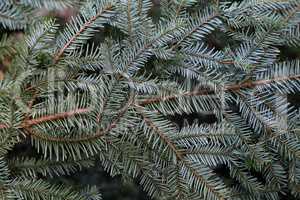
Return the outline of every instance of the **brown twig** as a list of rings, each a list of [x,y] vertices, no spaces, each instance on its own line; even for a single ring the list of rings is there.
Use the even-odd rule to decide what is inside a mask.
[[[86,108],[80,108],[82,109],[77,109],[72,111],[60,113],[55,114],[41,117],[39,118],[28,120],[28,121],[24,123],[23,127],[28,127],[39,124],[43,122],[56,120],[65,118],[73,116],[79,114],[88,113],[90,110]]]
[[[122,117],[127,111],[130,106],[134,101],[135,95],[135,94],[134,90],[130,91],[128,102],[120,109],[116,115],[116,116],[112,121],[104,130],[100,130],[95,133],[95,134],[83,136],[83,137],[76,138],[56,137],[51,137],[47,135],[39,133],[31,128],[33,124],[34,125],[38,124],[42,122],[50,121],[59,119],[64,118],[78,114],[84,113],[88,113],[90,109],[77,109],[76,111],[72,111],[58,114],[57,115],[47,116],[37,119],[33,120],[30,120],[24,124],[23,128],[26,130],[25,134],[29,135],[45,140],[55,142],[71,142],[75,143],[84,141],[88,141],[99,138],[103,136],[116,127],[117,124]]]

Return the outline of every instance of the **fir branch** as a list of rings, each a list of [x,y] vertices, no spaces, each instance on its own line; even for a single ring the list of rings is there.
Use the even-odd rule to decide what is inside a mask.
[[[289,80],[296,80],[300,78],[300,75],[293,75],[295,76],[282,77],[278,77],[273,79],[265,80],[252,81],[248,81],[238,84],[224,86],[224,91],[236,91],[249,88],[254,88],[257,86],[262,86],[270,84],[274,82],[277,82]],[[151,98],[144,100],[139,101],[138,104],[142,106],[146,106],[146,105],[154,103],[158,103],[162,101],[166,101],[178,98],[182,96],[197,96],[214,94],[216,92],[213,90],[204,90],[206,89],[199,91],[186,92],[180,95],[172,96],[174,95],[162,97]]]
[[[205,24],[209,24],[211,27],[213,23],[210,24],[209,22],[210,22],[214,19],[218,18],[219,17],[219,14],[217,14],[213,13],[213,14],[207,17],[201,21],[198,25],[198,23],[184,34],[182,38],[180,38],[180,40],[176,42],[176,44],[171,47],[171,50],[173,50],[177,48],[184,42],[185,42],[185,40],[191,36],[196,32],[202,29]],[[220,21],[221,20],[217,19],[216,21]]]
[[[277,77],[273,79],[266,80],[250,81],[239,84],[229,85],[224,87],[224,91],[236,91],[248,88],[254,88],[257,86],[262,86],[270,84],[274,82],[277,82],[289,80],[296,80],[300,78],[300,75],[293,75],[295,76],[281,77]],[[86,108],[81,108],[83,109],[74,110],[62,113],[58,113],[53,115],[44,116],[39,118],[33,119],[26,121],[24,121],[23,125],[19,128],[22,128],[29,127],[35,125],[45,122],[64,118],[71,117],[77,114],[84,114],[90,112],[90,110]],[[182,96],[197,96],[214,94],[215,91],[211,90],[207,90],[203,89],[205,90],[188,92],[178,95],[173,96],[173,95],[162,97],[151,98],[143,100],[137,102],[137,105],[142,106],[146,106],[149,104],[158,103],[162,101],[167,101],[178,98]],[[9,128],[9,126],[5,124],[0,124],[0,129],[4,129]]]
[[[204,196],[211,197],[213,197],[208,199],[215,199],[214,197],[210,195],[210,193],[214,195],[215,195],[216,199],[223,200],[227,199],[226,198],[226,193],[218,191],[209,181],[195,169],[185,156],[185,154],[183,154],[182,150],[177,149],[175,145],[157,125],[148,117],[146,115],[143,110],[143,107],[138,106],[140,105],[135,105],[135,107],[138,112],[142,117],[146,124],[154,130],[156,134],[158,134],[161,139],[165,142],[168,148],[170,148],[175,155],[177,160],[175,163],[180,162],[191,172],[194,177],[200,181],[200,183],[204,185],[204,189],[197,184],[199,183],[188,183],[192,185],[192,190],[197,191],[201,190],[201,193],[204,191]],[[197,182],[195,179],[191,178],[192,182]],[[207,188],[209,192],[205,192]]]
[[[172,143],[170,139],[166,137],[164,133],[160,130],[160,128],[155,125],[152,121],[152,120],[147,117],[144,113],[142,108],[140,106],[136,105],[134,105],[137,110],[142,117],[145,121],[145,122],[149,127],[153,128],[162,140],[172,149],[175,154],[177,158],[181,160],[182,158],[181,152],[177,150],[175,145]]]
[[[100,165],[111,174],[138,179],[151,198],[164,199],[207,199],[211,200],[244,199],[272,199],[299,197],[300,193],[297,189],[300,178],[300,141],[298,133],[299,115],[296,109],[288,104],[288,99],[277,94],[300,93],[300,69],[299,60],[292,61],[280,45],[291,44],[297,47],[299,38],[299,3],[293,0],[276,2],[254,0],[233,2],[215,1],[201,2],[194,0],[161,0],[158,8],[156,2],[150,0],[126,1],[105,0],[97,1],[83,1],[78,13],[58,35],[55,22],[33,14],[35,9],[60,9],[72,4],[72,0],[25,0],[19,1],[11,0],[0,2],[0,26],[11,31],[35,24],[30,30],[24,29],[24,42],[13,43],[14,34],[10,32],[10,37],[1,37],[0,70],[7,73],[0,83],[0,129],[0,167],[0,198],[25,199],[101,199],[96,188],[75,192],[70,188],[50,184],[39,179],[68,174],[84,167],[92,167],[94,158],[100,158]],[[8,153],[15,155],[15,145],[27,138],[42,160],[31,157],[14,160]],[[208,112],[216,117],[211,125],[196,121],[190,127],[184,120],[185,116],[199,119]],[[12,54],[8,63],[4,56]],[[152,16],[159,8],[159,16]],[[224,179],[224,171],[229,172]],[[215,168],[222,168],[216,173]],[[15,46],[12,50],[6,47]]]
[[[59,50],[58,51],[54,57],[54,63],[57,63],[63,55],[67,48],[83,33],[90,27],[91,27],[94,22],[99,18],[102,17],[102,16],[105,12],[110,11],[112,10],[113,6],[112,4],[108,4],[99,12],[95,15],[93,16],[84,23],[79,29],[66,43],[63,47]]]

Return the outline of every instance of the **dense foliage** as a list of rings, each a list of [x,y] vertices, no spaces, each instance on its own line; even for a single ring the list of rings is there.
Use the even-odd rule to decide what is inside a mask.
[[[112,176],[120,175],[126,181],[137,180],[151,198],[187,200],[270,199],[300,198],[300,155],[299,116],[298,110],[287,102],[287,95],[299,93],[300,87],[300,60],[284,57],[284,50],[290,47],[300,48],[300,1],[260,0],[226,1],[168,0],[155,1],[145,0],[86,0],[81,2],[57,0],[1,0],[0,5],[0,21],[1,31],[0,54],[1,68],[0,95],[0,198],[5,199],[87,199],[91,200],[102,199],[98,188],[93,186],[79,188],[55,183],[56,177],[78,173],[81,169],[102,167]],[[66,25],[59,25],[51,12],[72,8],[79,11]],[[210,115],[216,118],[212,124],[190,121],[178,122],[188,114]],[[25,154],[16,151],[16,146],[29,140],[35,153]]]

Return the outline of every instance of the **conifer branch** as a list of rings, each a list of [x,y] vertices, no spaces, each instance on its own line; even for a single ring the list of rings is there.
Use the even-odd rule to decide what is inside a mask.
[[[228,85],[224,87],[224,91],[237,91],[243,89],[250,88],[254,88],[257,86],[261,86],[269,84],[273,82],[291,80],[299,79],[300,75],[294,75],[296,76],[282,77],[266,80],[250,81],[244,82],[240,84]],[[162,97],[151,98],[144,100],[139,101],[138,104],[142,106],[145,106],[149,104],[162,102],[165,101],[171,100],[182,97],[207,95],[214,94],[215,94],[215,90],[205,89],[204,90],[198,91],[184,92],[186,93],[175,95],[173,95]]]
[[[176,149],[175,143],[174,145],[171,140],[167,137],[165,135],[160,129],[160,128],[155,125],[152,121],[152,120],[147,117],[140,106],[138,105],[134,105],[139,114],[141,115],[147,125],[153,129],[159,136],[172,150],[176,155],[176,156],[178,159],[182,159],[182,156],[180,151]]]
[[[219,16],[218,14],[214,14],[210,16],[198,25],[196,26],[185,34],[177,43],[176,41],[176,44],[171,47],[171,50],[174,50],[175,49],[183,42],[189,37],[193,34],[202,26],[207,23],[211,20]]]
[[[117,1],[113,0],[83,1],[78,8],[78,14],[63,27],[57,35],[58,27],[53,20],[44,19],[35,14],[35,9],[60,10],[73,5],[71,0],[0,1],[0,27],[11,36],[0,39],[0,73],[7,73],[0,82],[0,182],[1,198],[45,199],[56,198],[75,200],[80,199],[102,199],[97,189],[77,191],[41,181],[41,177],[61,176],[73,172],[78,168],[102,167],[113,175],[122,175],[140,179],[140,183],[151,198],[180,200],[189,199],[224,200],[235,198],[268,199],[299,199],[300,195],[296,183],[300,182],[299,161],[300,156],[299,113],[282,94],[296,94],[300,92],[300,56],[279,56],[289,47],[298,47],[300,33],[298,16],[300,4],[294,0],[280,1],[245,1],[231,2],[183,0],[162,1],[144,0]],[[18,142],[27,145],[27,139],[31,141],[30,150],[35,148],[37,154],[18,154]],[[13,42],[9,39],[16,37],[11,31],[23,29],[24,42]],[[205,123],[213,116],[213,124]],[[14,45],[13,51],[5,48]],[[94,162],[93,158],[99,158],[100,162]],[[224,166],[227,173],[224,180]]]
[[[82,109],[78,109],[66,112],[49,115],[34,119],[31,119],[27,121],[24,121],[20,128],[28,127],[39,124],[45,122],[55,120],[71,117],[78,114],[84,114],[88,113],[91,109],[83,108]],[[253,88],[257,86],[261,86],[269,84],[273,82],[278,81],[295,80],[300,78],[300,75],[293,75],[295,76],[283,77],[275,78],[273,79],[263,80],[244,82],[244,83],[225,86],[224,90],[227,91],[237,91],[243,89],[249,88]],[[159,97],[151,98],[137,102],[136,103],[140,106],[144,106],[155,103],[172,100],[178,98],[182,97],[197,96],[214,94],[216,92],[213,90],[206,89],[199,91],[186,92],[182,94],[178,95],[172,95],[163,97]],[[10,128],[9,127],[11,126],[4,124],[0,124],[0,129]]]
[[[134,105],[139,114],[141,115],[147,125],[152,128],[167,145],[174,153],[176,155],[177,161],[182,162],[192,173],[196,178],[200,180],[200,182],[204,183],[205,187],[212,193],[217,196],[218,199],[221,200],[225,200],[226,198],[223,194],[217,191],[213,186],[209,184],[207,180],[192,167],[190,163],[187,162],[184,156],[186,152],[187,151],[177,149],[176,145],[171,141],[161,129],[161,128],[157,126],[153,123],[151,119],[146,116],[143,110],[143,107],[141,107],[138,105]],[[194,191],[198,191],[196,190],[193,188]]]
[[[70,39],[59,51],[55,56],[54,59],[54,63],[57,63],[61,57],[64,53],[67,48],[82,34],[85,30],[91,26],[96,19],[102,16],[104,12],[112,10],[113,6],[112,5],[108,5],[102,9],[100,13],[99,11],[95,16],[91,17],[88,21],[84,23],[82,27],[80,28],[78,32],[75,33]]]

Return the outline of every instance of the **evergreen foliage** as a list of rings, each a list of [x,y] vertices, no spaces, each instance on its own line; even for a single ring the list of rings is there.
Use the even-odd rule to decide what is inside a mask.
[[[285,95],[298,93],[300,89],[300,60],[282,59],[282,46],[300,47],[300,2],[296,0],[280,1],[276,0],[212,1],[178,0],[162,0],[156,8],[151,0],[84,0],[79,4],[74,1],[52,0],[1,0],[0,5],[0,25],[3,33],[0,42],[0,58],[2,65],[7,58],[9,62],[0,85],[0,199],[80,199],[97,200],[102,198],[97,187],[89,186],[83,189],[52,183],[51,178],[75,173],[82,169],[94,166],[102,167],[112,176],[121,175],[125,179],[136,179],[151,198],[158,199],[198,200],[261,199],[300,198],[300,161],[299,112],[286,101]],[[36,15],[37,9],[55,10],[67,8],[72,6],[79,8],[78,14],[65,25],[59,25],[54,18]],[[196,121],[178,126],[171,116],[181,116],[192,113],[213,113],[217,121],[212,124],[202,124]],[[14,154],[14,146],[28,139],[38,154],[30,157]],[[11,32],[24,32],[24,38],[16,42]],[[101,42],[94,42],[100,31],[105,33]],[[158,14],[153,15],[154,8],[158,9]]]

